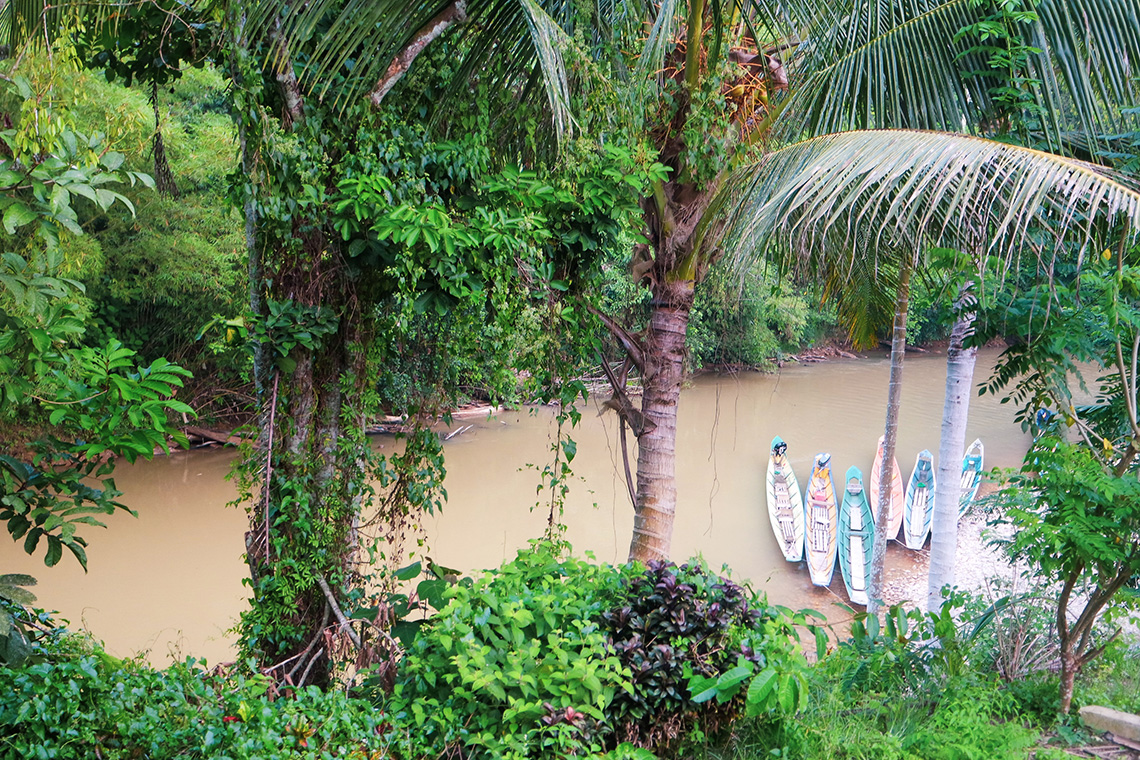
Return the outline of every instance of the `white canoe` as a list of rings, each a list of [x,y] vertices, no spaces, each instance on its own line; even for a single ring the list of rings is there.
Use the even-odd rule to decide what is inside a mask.
[[[984,447],[980,439],[975,439],[965,453],[963,460],[961,490],[959,505],[959,516],[963,515],[974,502],[981,483],[983,469]]]
[[[804,510],[800,489],[786,453],[787,444],[777,435],[773,438],[767,473],[767,504],[772,528],[781,550],[787,561],[798,562],[803,558],[804,540]]]

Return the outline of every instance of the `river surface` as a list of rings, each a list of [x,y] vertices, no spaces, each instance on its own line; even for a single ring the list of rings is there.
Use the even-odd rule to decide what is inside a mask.
[[[883,426],[889,365],[886,355],[784,367],[776,374],[702,375],[682,392],[678,424],[678,506],[673,539],[674,560],[701,554],[715,569],[727,563],[735,579],[750,582],[776,603],[825,610],[845,597],[838,569],[830,590],[812,587],[804,563],[788,564],[781,558],[764,505],[764,476],[771,439],[778,434],[788,442],[788,453],[803,486],[817,451],[831,451],[833,471],[841,476],[851,464],[868,473]],[[10,540],[0,540],[0,572],[26,572],[38,577],[38,603],[103,640],[111,653],[122,657],[144,652],[155,665],[189,655],[217,662],[232,658],[232,628],[246,602],[242,556],[246,518],[243,509],[226,506],[236,491],[225,478],[234,454],[226,449],[179,453],[116,469],[116,481],[138,518],[122,513],[107,518],[108,530],[86,529],[90,573],[84,574],[67,552],[59,566],[48,569]],[[549,462],[554,430],[552,409],[523,409],[454,424],[471,427],[445,443],[447,505],[441,514],[427,519],[424,527],[431,556],[442,565],[470,571],[496,566],[544,531],[549,511],[548,491],[537,492],[540,468]],[[599,561],[621,562],[628,554],[633,512],[623,477],[615,414],[598,415],[600,399],[591,398],[571,436],[577,441],[574,478],[562,518],[576,552],[592,551]],[[906,359],[897,455],[906,479],[921,448],[937,453],[945,382],[945,358],[939,354],[909,354]],[[988,395],[971,399],[967,443],[977,436],[986,444],[986,467],[1017,467],[1030,440],[1013,420],[1015,409]],[[892,543],[886,571],[913,565],[916,554]],[[987,379],[999,352],[980,352],[975,381]],[[376,445],[392,450],[393,439],[381,436]]]

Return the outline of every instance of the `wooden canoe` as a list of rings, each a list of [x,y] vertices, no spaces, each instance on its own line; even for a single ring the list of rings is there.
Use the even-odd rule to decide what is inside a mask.
[[[838,561],[850,601],[862,605],[868,604],[868,591],[874,536],[874,525],[871,508],[864,488],[861,471],[853,466],[847,471],[842,504],[839,510],[838,527]]]
[[[830,453],[819,453],[814,460],[812,474],[808,485],[805,507],[805,551],[811,580],[814,585],[826,587],[830,585],[833,576],[837,550],[838,514],[836,495],[831,470]]]
[[[923,548],[930,531],[935,491],[935,474],[932,453],[928,450],[923,450],[916,456],[916,462],[908,483],[905,499],[903,534],[905,545],[913,551]]]
[[[773,438],[767,472],[767,504],[772,527],[781,550],[787,561],[798,562],[803,558],[804,540],[804,510],[800,489],[786,453],[787,444],[778,436]]]
[[[889,477],[890,497],[886,528],[886,535],[887,541],[896,538],[902,525],[904,508],[904,490],[901,472],[896,457],[892,461],[892,465]],[[875,459],[873,464],[867,489],[872,512],[877,515],[879,502],[880,482],[880,476],[883,465],[883,450],[884,436],[880,436]]]
[[[959,505],[959,517],[965,514],[974,501],[980,486],[983,469],[984,447],[980,439],[975,439],[965,453],[963,460],[961,490]]]

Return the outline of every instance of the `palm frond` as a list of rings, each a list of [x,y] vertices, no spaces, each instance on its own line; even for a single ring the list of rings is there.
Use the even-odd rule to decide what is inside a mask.
[[[851,129],[888,128],[976,131],[982,119],[993,116],[994,102],[989,89],[998,81],[987,74],[991,63],[955,35],[985,17],[989,9],[968,0],[854,0],[841,23],[816,30],[803,49],[794,101],[783,119],[785,134],[817,135]],[[1027,88],[1049,116],[1042,128],[1052,149],[1061,150],[1065,129],[1080,129],[1090,140],[1116,122],[1118,108],[1140,101],[1136,64],[1140,61],[1140,0],[1043,0],[1036,8],[1040,18],[1027,31],[1027,42],[1042,51],[1031,58]]]
[[[1044,0],[1037,7],[1039,18],[1029,42],[1042,51],[1032,62],[1031,72],[1041,83],[1036,94],[1054,120],[1044,125],[1051,144],[1065,145],[1064,129],[1079,128],[1078,134],[1091,144],[1090,154],[1095,155],[1101,148],[1100,135],[1121,129],[1120,109],[1140,102],[1140,0]]]
[[[820,29],[803,52],[804,57],[798,68],[804,72],[783,122],[814,135],[869,127],[920,128],[962,131],[977,121],[978,113],[990,109],[989,81],[981,77],[964,76],[964,72],[984,70],[988,64],[977,55],[967,54],[967,43],[953,41],[958,31],[978,19],[978,11],[970,0],[855,0],[845,18],[830,29]]]
[[[651,82],[650,91],[655,94],[659,89],[663,80],[664,59],[667,53],[675,44],[675,30],[678,14],[678,0],[662,0],[648,37],[643,46],[636,65],[634,75],[637,81]]]
[[[879,336],[891,327],[896,309],[895,296],[899,282],[899,257],[890,257],[887,252],[873,245],[870,239],[850,241],[855,254],[841,263],[827,261],[831,247],[826,244],[813,251],[811,256],[797,262],[799,271],[822,281],[823,299],[835,302],[840,325],[846,325],[849,340],[856,349],[868,349],[877,345]]]
[[[15,51],[28,42],[33,40],[50,43],[59,29],[61,17],[65,6],[49,4],[48,0],[10,0],[0,7],[0,42],[8,47],[10,51]]]
[[[520,0],[525,12],[531,41],[537,54],[537,60],[543,74],[542,79],[558,141],[572,129],[572,119],[570,108],[570,97],[566,71],[561,52],[562,46],[570,44],[563,30],[535,0]]]
[[[723,241],[738,266],[771,245],[791,257],[829,256],[833,267],[850,261],[869,240],[871,249],[907,239],[971,251],[981,234],[993,248],[1012,255],[1022,246],[1040,247],[1042,234],[1054,243],[1054,252],[1063,243],[1089,244],[1096,224],[1128,217],[1134,234],[1140,227],[1140,190],[1135,181],[1089,163],[980,138],[948,133],[888,130],[849,132],[813,138],[773,152],[763,160],[739,171],[725,186],[734,187],[737,200]]]

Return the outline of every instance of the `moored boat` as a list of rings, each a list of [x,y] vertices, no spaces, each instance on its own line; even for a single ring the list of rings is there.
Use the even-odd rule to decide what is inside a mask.
[[[929,450],[923,450],[916,456],[916,462],[908,483],[905,497],[903,530],[904,544],[909,548],[915,550],[921,549],[925,543],[930,531],[935,488],[935,474],[933,462],[933,456]]]
[[[886,540],[896,539],[903,521],[903,503],[904,493],[900,467],[896,458],[892,458],[888,481],[890,497],[886,526]],[[879,506],[880,478],[883,465],[883,452],[884,436],[880,436],[867,490],[872,513],[877,516]]]
[[[829,453],[819,453],[814,460],[812,474],[808,485],[805,504],[805,551],[812,584],[819,586],[829,586],[833,576],[837,553],[838,513],[836,495],[831,470]]]
[[[838,517],[838,560],[849,598],[853,603],[866,605],[868,601],[868,591],[874,535],[874,525],[871,508],[864,488],[861,471],[853,466],[847,470],[843,498]]]
[[[777,435],[773,438],[767,472],[767,504],[772,528],[785,559],[791,562],[797,562],[802,559],[804,546],[804,510],[800,489],[786,453],[787,444]]]
[[[981,482],[983,467],[984,447],[980,439],[975,439],[965,453],[963,460],[961,487],[961,492],[959,502],[959,517],[965,514],[976,498]]]

